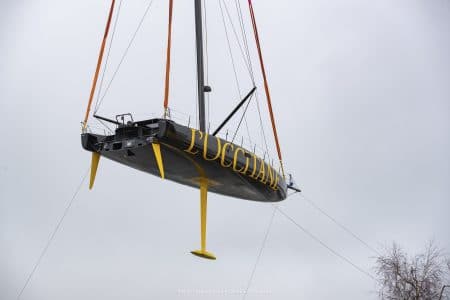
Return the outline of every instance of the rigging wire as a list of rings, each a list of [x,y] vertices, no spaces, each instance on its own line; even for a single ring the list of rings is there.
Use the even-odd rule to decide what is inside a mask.
[[[42,251],[32,270],[28,276],[16,299],[19,300],[30,281],[37,269],[46,253],[60,228],[62,224],[77,196],[81,188],[89,173],[90,167],[85,173],[80,183],[76,189],[72,197],[59,220],[50,237]]]
[[[95,91],[102,62],[107,39],[109,33],[111,22],[114,11],[115,4],[115,0],[112,0],[108,15],[104,33],[101,45],[94,74],[90,91],[89,98],[84,118],[83,123],[82,131],[85,131],[87,128],[87,124],[89,117],[92,103]]]
[[[247,119],[246,114],[245,115],[246,109],[244,113],[243,112],[244,119],[244,123],[246,128],[247,134],[250,144],[251,146],[253,143],[251,137],[251,136],[249,128]],[[237,131],[239,128],[235,131],[237,132]]]
[[[253,85],[255,85],[255,81],[254,76],[252,63],[248,45],[248,40],[244,24],[243,16],[239,0],[235,0],[235,6],[238,13],[241,32],[242,37],[247,58],[250,74],[252,81]]]
[[[241,5],[239,0],[235,0],[235,5],[238,12],[242,37],[243,37],[244,44],[244,48],[246,52],[250,70],[250,75],[254,86],[256,85],[254,75],[252,62],[249,49],[249,46],[247,34],[245,29],[243,15]],[[262,119],[261,112],[259,104],[258,90],[256,90],[255,97],[259,119],[260,130],[261,136],[263,140],[266,152],[266,153],[270,153],[268,147],[267,140]]]
[[[253,86],[256,86],[255,81],[252,62],[249,49],[248,42],[247,34],[245,28],[243,16],[241,6],[239,0],[235,0],[235,5],[239,18],[239,23],[241,31],[242,38],[247,59],[249,71]],[[264,128],[261,116],[259,105],[258,90],[256,90],[255,99],[259,116],[259,123],[261,136],[265,147],[266,153],[269,153],[266,136],[265,135]],[[246,121],[247,128],[248,126]]]
[[[352,266],[352,267],[373,280],[376,282],[378,282],[376,278],[368,272],[364,270],[353,262],[348,258],[339,253],[317,237],[308,230],[302,226],[291,217],[284,212],[283,210],[278,207],[274,205],[273,205],[277,211],[278,211],[285,217],[290,221],[299,229],[322,246],[325,248],[334,255],[339,258],[343,261]]]
[[[259,117],[260,127],[261,131],[261,135],[262,135],[266,152],[269,153],[269,151],[266,137],[264,129],[264,127],[262,119],[261,111],[259,103],[258,92],[258,90],[256,90],[255,93],[255,98],[257,105],[257,109]]]
[[[294,191],[290,193],[288,193],[286,198],[288,198],[293,195],[299,193],[298,191]]]
[[[227,42],[228,50],[230,56],[234,74],[235,79],[239,97],[242,98],[240,85],[239,82],[238,78],[235,64],[234,57],[232,53],[231,45],[230,41],[224,13],[222,6],[223,0],[219,0],[219,6],[221,11],[221,15]]]
[[[240,39],[237,33],[230,13],[226,3],[225,1],[222,1],[227,16],[231,27],[240,50],[243,59],[253,84],[253,86],[255,86],[253,78],[253,74],[251,69],[250,66],[250,62],[248,61],[247,60],[241,45]],[[253,144],[250,132],[246,115],[244,113],[244,121],[247,133],[247,134],[250,144]],[[240,92],[239,93],[239,94],[242,99],[242,96]],[[236,76],[236,80],[237,80],[237,76],[235,75]],[[236,131],[238,131],[239,127],[238,128]],[[222,14],[223,16],[223,11]],[[228,39],[228,34],[227,37]]]
[[[245,108],[243,112],[237,127],[236,131],[235,131],[231,142],[233,143],[238,132],[242,122],[245,118],[246,113],[252,98],[252,96],[251,96],[247,103]],[[251,144],[251,139],[250,142]]]
[[[223,1],[223,4],[230,24],[236,40],[240,50],[243,59],[253,84],[253,86],[255,86],[254,81],[253,72],[250,65],[252,61],[246,59],[246,57],[242,48],[241,44],[240,39],[237,33],[230,13],[226,3],[227,2]],[[243,114],[244,118],[244,123],[246,128],[247,134],[250,144],[251,145],[253,144],[249,128],[247,117],[245,113]],[[236,131],[236,133],[239,129],[239,125]],[[249,59],[249,57],[247,57],[247,59]],[[241,94],[240,97],[242,97]]]
[[[222,1],[224,0],[219,0],[219,6],[221,11],[221,15],[227,42],[229,54],[231,59],[234,75],[238,92],[239,97],[242,98],[241,87],[240,88],[239,80],[237,74],[236,66],[234,58],[231,47],[228,31],[226,24],[225,16],[222,4],[224,5],[226,10],[226,4]],[[247,132],[248,138],[251,144],[252,144],[249,130],[246,117],[245,118],[245,113],[247,109],[248,105],[248,103],[244,112],[243,117],[245,121]],[[242,118],[241,120],[238,127],[235,132],[234,136],[236,135],[240,127],[240,125],[242,121]],[[231,24],[232,24],[231,18],[230,20]],[[238,39],[238,43],[239,45],[239,41]],[[245,62],[245,58],[244,56],[244,60]]]
[[[248,2],[255,40],[256,42],[258,53],[260,64],[261,71],[263,78],[269,113],[272,125],[273,132],[280,165],[283,177],[285,177],[284,167],[283,164],[280,146],[277,131],[276,125],[271,102],[271,98],[269,90],[268,82],[265,69],[262,53],[259,36],[252,1],[248,0]]]
[[[339,227],[345,231],[350,235],[357,240],[362,244],[368,249],[381,257],[381,253],[371,246],[361,238],[341,223],[339,222],[329,214],[323,209],[316,204],[309,198],[302,194],[299,195],[314,208],[324,215]]]
[[[241,53],[241,55],[245,63],[247,69],[251,78],[252,78],[252,73],[250,69],[249,62],[247,61],[247,57],[244,52],[241,44],[240,39],[235,28],[234,23],[232,20],[232,18],[228,8],[225,1],[222,2],[227,16],[230,24],[230,26],[235,37]]]
[[[98,105],[98,109],[99,109],[110,87],[118,72],[128,53],[128,52],[132,45],[150,9],[154,1],[155,0],[150,0],[150,1],[143,15],[140,20],[136,29],[128,45],[121,58],[121,59],[114,72],[111,79],[108,84],[103,95],[100,100]]]
[[[274,208],[267,228],[260,248],[254,265],[249,279],[245,290],[242,299],[245,300],[248,293],[248,291],[252,283],[255,273],[257,266],[258,265],[267,241],[273,222],[276,212],[276,207],[274,204]]]
[[[114,132],[106,123],[101,120],[97,118],[95,118],[95,120],[105,127],[111,134],[114,134]]]
[[[105,75],[107,68],[110,56],[110,54],[114,39],[117,25],[118,23],[119,18],[122,4],[122,0],[120,0],[116,15],[116,18],[113,27],[113,31],[111,37],[111,41],[110,41],[105,62],[99,87],[97,94],[96,101],[94,107],[94,114],[96,114],[98,110],[98,105],[101,93],[103,86]]]

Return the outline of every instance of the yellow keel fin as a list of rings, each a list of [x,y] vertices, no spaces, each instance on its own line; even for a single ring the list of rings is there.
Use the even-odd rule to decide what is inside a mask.
[[[160,173],[161,178],[164,179],[165,177],[164,172],[164,168],[163,164],[161,151],[159,143],[152,143],[152,146],[156,160]]]
[[[92,152],[91,167],[90,178],[89,189],[92,189],[95,181],[97,170],[100,158],[100,154],[96,152]]]
[[[200,203],[201,225],[201,249],[199,250],[191,251],[192,254],[203,258],[215,260],[217,258],[211,253],[206,250],[206,238],[207,204],[207,193],[208,183],[206,179],[201,179],[200,184]]]

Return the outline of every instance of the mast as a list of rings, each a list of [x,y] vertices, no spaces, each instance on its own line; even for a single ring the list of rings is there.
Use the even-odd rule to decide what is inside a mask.
[[[205,91],[211,89],[205,87],[204,82],[204,73],[203,50],[203,40],[202,17],[202,0],[195,0],[195,15],[196,37],[196,47],[197,69],[197,82],[198,94],[199,116],[199,128],[201,132],[206,132],[205,119]]]

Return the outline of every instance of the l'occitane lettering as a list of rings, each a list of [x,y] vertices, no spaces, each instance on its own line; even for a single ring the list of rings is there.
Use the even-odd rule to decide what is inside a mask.
[[[234,153],[233,160],[233,170],[237,172],[242,172],[245,168],[246,167],[242,167],[241,169],[238,169],[236,168],[238,159],[238,154],[241,153],[244,155],[244,150],[242,148],[238,147],[235,151]]]
[[[215,137],[217,142],[217,151],[216,155],[212,158],[208,158],[207,156],[208,146],[208,139],[209,135],[207,134],[206,133],[204,139],[203,154],[203,158],[206,160],[211,161],[215,160],[219,158],[221,154],[221,142],[219,138],[217,137]]]
[[[190,145],[185,151],[189,153],[194,154],[194,155],[198,153],[198,150],[194,152],[192,151],[195,145],[196,136],[196,132],[199,132],[200,136],[200,139],[202,139],[203,135],[203,133],[194,129],[191,129],[191,140]]]
[[[224,167],[231,167],[233,163],[231,162],[228,164],[225,163],[225,157],[228,150],[227,149],[229,146],[229,149],[233,150],[234,149],[234,145],[228,142],[223,145],[221,156],[221,165]]]
[[[199,145],[196,146],[196,142],[199,144],[203,141],[202,158],[208,161],[212,161],[219,160],[221,166],[225,168],[231,168],[235,171],[250,177],[267,185],[274,190],[278,190],[279,175],[273,168],[262,159],[255,154],[233,144],[228,142],[222,144],[222,140],[217,137],[213,137],[216,139],[217,151],[216,153],[208,153],[208,145],[210,136],[196,129],[191,129],[191,138],[189,146],[184,151],[196,156],[199,152]],[[231,152],[228,157],[232,157],[231,161],[226,160],[228,152]],[[239,165],[243,157],[245,161],[245,165]]]

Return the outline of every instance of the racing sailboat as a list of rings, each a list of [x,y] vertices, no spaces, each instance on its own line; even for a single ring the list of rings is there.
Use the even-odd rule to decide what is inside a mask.
[[[204,73],[204,53],[202,14],[202,0],[194,0],[196,43],[197,84],[198,96],[198,128],[176,122],[169,117],[168,98],[173,0],[169,0],[169,12],[164,112],[162,117],[143,120],[134,120],[132,114],[118,114],[114,119],[94,114],[93,118],[116,125],[113,134],[100,134],[90,131],[88,125],[93,97],[95,92],[116,1],[112,0],[91,89],[87,108],[82,127],[81,141],[83,149],[92,152],[89,189],[93,187],[100,159],[104,157],[124,165],[165,179],[200,189],[200,198],[201,248],[190,253],[208,259],[215,259],[214,255],[206,250],[207,191],[241,199],[265,202],[277,202],[286,199],[288,187],[297,190],[290,175],[285,176],[269,91],[252,3],[248,0],[249,8],[264,82],[264,86],[280,165],[279,169],[274,168],[272,164],[267,162],[253,151],[217,135],[223,127],[252,95],[256,91],[256,86],[251,90],[213,133],[206,129],[205,112],[205,94],[212,90],[205,84]]]

